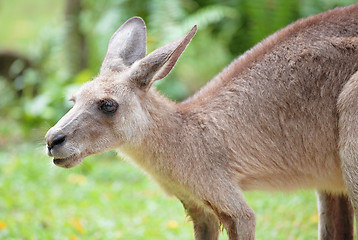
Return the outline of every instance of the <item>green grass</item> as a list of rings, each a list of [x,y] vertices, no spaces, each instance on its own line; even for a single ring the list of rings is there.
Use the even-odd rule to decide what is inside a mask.
[[[181,204],[175,199],[165,196],[156,184],[140,171],[116,157],[114,153],[109,153],[87,158],[83,164],[73,169],[62,169],[52,165],[50,158],[46,157],[42,148],[34,143],[11,145],[0,149],[0,239],[68,239],[72,240],[81,239],[147,239],[193,239],[192,223],[188,222]],[[315,196],[313,192],[300,192],[296,194],[272,194],[260,192],[246,193],[247,201],[254,209],[257,215],[256,239],[317,239],[317,213]],[[220,239],[228,239],[224,232]]]

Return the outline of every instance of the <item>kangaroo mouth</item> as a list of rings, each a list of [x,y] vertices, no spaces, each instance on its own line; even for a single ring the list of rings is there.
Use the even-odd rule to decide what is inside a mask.
[[[55,165],[60,167],[67,168],[71,168],[77,165],[83,161],[83,158],[75,154],[65,158],[60,158],[54,157],[53,162]]]

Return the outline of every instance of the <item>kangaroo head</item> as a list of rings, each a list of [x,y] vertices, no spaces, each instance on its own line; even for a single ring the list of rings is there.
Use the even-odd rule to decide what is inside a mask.
[[[108,51],[103,62],[99,75],[93,80],[85,83],[71,99],[74,103],[73,108],[53,127],[47,133],[45,137],[47,145],[47,154],[54,158],[53,163],[61,167],[70,168],[82,162],[83,158],[89,155],[116,148],[125,143],[134,142],[146,135],[150,122],[150,115],[146,106],[150,101],[149,93],[153,82],[165,77],[171,70],[179,57],[196,32],[196,25],[185,35],[177,40],[158,49],[146,56],[146,29],[144,21],[137,16],[126,21],[114,34],[109,43]]]

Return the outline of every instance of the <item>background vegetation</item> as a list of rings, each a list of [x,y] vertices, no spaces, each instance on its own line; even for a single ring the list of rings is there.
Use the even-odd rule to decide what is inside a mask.
[[[181,100],[194,92],[236,57],[270,34],[299,18],[318,13],[338,6],[349,5],[356,0],[175,0],[168,1],[156,0],[70,0],[66,1],[26,0],[0,1],[0,198],[0,239],[192,239],[191,223],[184,220],[185,213],[178,201],[165,196],[157,186],[142,173],[117,157],[113,152],[87,158],[83,164],[75,169],[65,170],[53,166],[44,154],[44,134],[71,106],[67,100],[68,96],[84,82],[95,76],[103,59],[110,36],[128,17],[141,16],[146,21],[148,30],[148,52],[180,36],[194,24],[198,24],[199,31],[173,71],[167,78],[157,84],[157,88],[172,99]],[[257,213],[257,239],[316,239],[318,218],[314,193],[309,190],[293,194],[281,193],[272,194],[257,192],[246,194],[247,200]],[[223,233],[220,239],[228,239]]]

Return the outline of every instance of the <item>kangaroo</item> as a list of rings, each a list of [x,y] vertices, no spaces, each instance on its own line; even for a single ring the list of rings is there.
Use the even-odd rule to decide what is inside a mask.
[[[146,55],[146,25],[140,17],[129,18],[112,36],[99,74],[95,79],[84,84],[71,99],[74,103],[73,108],[53,127],[46,133],[47,152],[57,166],[69,168],[79,164],[86,156],[112,149],[117,149],[150,175],[169,194],[179,199],[193,222],[195,240],[218,239],[221,224],[226,230],[230,240],[250,240],[255,238],[255,214],[245,201],[243,191],[253,190],[284,191],[299,189],[316,189],[318,198],[319,224],[319,239],[353,239],[353,218],[358,216],[358,72],[358,25],[358,3],[347,7],[337,8],[296,22],[270,36],[235,60],[193,96],[182,102],[176,103],[163,96],[152,86],[154,81],[164,78],[170,71],[197,31],[197,25],[182,37]]]

